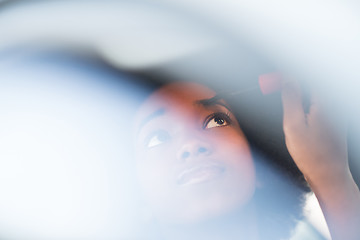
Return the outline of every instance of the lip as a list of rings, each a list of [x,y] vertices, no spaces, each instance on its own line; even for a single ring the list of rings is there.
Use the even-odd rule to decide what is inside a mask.
[[[222,165],[214,163],[207,163],[209,164],[204,164],[193,166],[189,168],[186,169],[179,174],[177,180],[177,184],[181,186],[185,186],[197,184],[207,182],[217,178],[221,176],[225,171],[225,167]]]

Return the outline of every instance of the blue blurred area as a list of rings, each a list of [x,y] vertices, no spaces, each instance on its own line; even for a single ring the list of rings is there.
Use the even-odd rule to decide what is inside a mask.
[[[42,51],[20,49],[0,53],[1,84],[0,95],[0,186],[1,193],[0,206],[0,230],[2,238],[21,239],[52,239],[127,238],[128,234],[135,232],[137,213],[134,182],[133,163],[131,153],[131,137],[132,117],[141,98],[142,90],[138,90],[136,78],[119,72],[88,56],[79,56],[59,51]]]
[[[349,139],[350,166],[356,181],[360,183],[360,169],[358,141],[360,134],[358,106],[359,102],[358,60],[359,17],[355,3],[331,1],[327,2],[245,1],[217,1],[204,3],[203,1],[96,1],[1,1],[0,46],[0,238],[9,239],[135,239],[143,237],[139,223],[143,213],[138,203],[139,199],[134,166],[131,135],[132,119],[137,108],[149,91],[139,86],[151,86],[140,79],[108,65],[88,52],[96,52],[113,65],[122,68],[156,70],[164,75],[167,81],[178,79],[193,80],[226,88],[235,89],[245,84],[244,79],[251,79],[251,84],[256,83],[258,74],[273,71],[273,66],[268,67],[267,62],[306,82],[312,82],[350,116]],[[306,221],[298,226],[299,235],[293,239],[305,239],[310,232],[323,239]],[[38,48],[42,45],[72,48],[68,51]],[[259,58],[265,58],[266,64],[260,63]]]

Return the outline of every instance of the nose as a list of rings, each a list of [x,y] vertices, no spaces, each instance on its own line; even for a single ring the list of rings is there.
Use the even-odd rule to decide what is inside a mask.
[[[179,150],[177,154],[177,158],[182,161],[203,156],[207,156],[211,154],[211,148],[210,144],[203,140],[197,139],[190,139],[192,140],[188,140],[180,146]]]

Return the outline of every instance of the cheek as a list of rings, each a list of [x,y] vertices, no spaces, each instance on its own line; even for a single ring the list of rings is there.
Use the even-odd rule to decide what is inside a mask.
[[[235,164],[239,164],[243,163],[248,162],[248,164],[252,165],[252,158],[250,149],[249,144],[247,140],[240,130],[232,128],[228,128],[226,129],[219,129],[219,131],[215,132],[208,137],[208,138],[212,145],[214,150],[214,154],[220,156],[224,156],[224,160],[230,161]]]
[[[137,175],[142,188],[144,192],[145,192],[149,199],[160,199],[162,195],[169,191],[169,183],[173,175],[174,163],[173,165],[174,158],[171,154],[171,150],[166,148],[165,150],[160,148],[158,149],[154,149],[152,150],[139,152],[137,156]]]
[[[233,181],[237,185],[238,189],[242,189],[243,193],[249,192],[250,195],[254,191],[255,187],[256,178],[255,173],[255,169],[253,159],[251,152],[250,147],[247,140],[240,130],[235,131],[232,129],[228,129],[213,135],[209,139],[214,147],[214,155],[221,160],[228,166],[230,178],[229,182]]]
[[[226,166],[227,170],[225,176],[217,180],[206,184],[193,186],[186,189],[180,189],[173,185],[174,179],[179,172],[179,164],[177,164],[175,146],[166,146],[153,149],[149,151],[138,152],[138,164],[137,168],[139,180],[147,199],[151,205],[156,214],[165,219],[172,219],[175,221],[199,221],[208,217],[220,215],[240,206],[244,205],[252,198],[255,187],[255,178],[254,167],[248,143],[241,133],[231,128],[220,128],[213,131],[208,131],[204,137],[211,148],[210,160],[220,161]]]

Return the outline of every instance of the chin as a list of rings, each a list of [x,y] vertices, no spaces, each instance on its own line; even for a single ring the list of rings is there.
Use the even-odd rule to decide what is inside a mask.
[[[208,221],[214,220],[221,218],[241,209],[247,205],[251,200],[254,192],[249,192],[245,193],[241,191],[236,192],[234,188],[231,193],[227,192],[217,191],[207,194],[206,196],[197,194],[187,195],[176,198],[176,200],[158,205],[158,220],[166,224],[185,225],[191,225],[204,223]],[[225,191],[232,191],[228,187]]]

